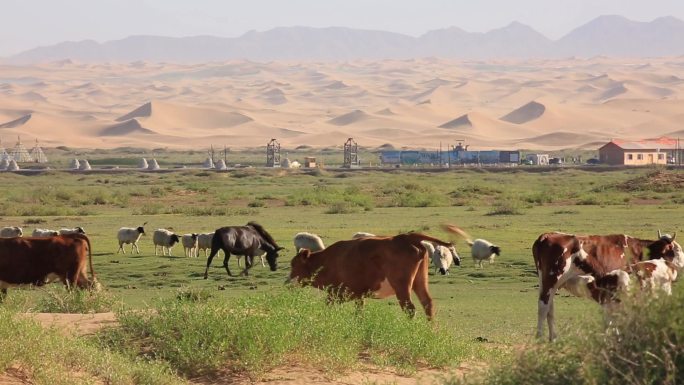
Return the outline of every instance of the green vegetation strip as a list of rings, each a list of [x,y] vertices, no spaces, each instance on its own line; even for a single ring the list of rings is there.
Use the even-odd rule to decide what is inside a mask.
[[[90,384],[99,382],[109,384],[151,384],[168,385],[185,383],[164,364],[153,361],[130,358],[103,348],[95,343],[79,337],[67,337],[60,334],[55,330],[46,330],[34,321],[21,318],[15,313],[4,308],[0,309],[0,372],[6,372],[10,368],[24,376],[33,384],[57,385]]]
[[[345,372],[363,362],[411,371],[419,367],[443,367],[456,364],[477,354],[474,343],[465,341],[420,317],[411,319],[397,307],[386,303],[369,301],[361,309],[352,303],[328,305],[320,292],[304,289],[293,289],[271,294],[264,293],[234,300],[218,300],[201,291],[181,291],[176,298],[163,301],[151,311],[130,310],[119,314],[120,328],[107,331],[101,338],[115,351],[126,352],[131,356],[162,360],[188,377],[226,371],[246,374],[256,379],[270,369],[292,362],[298,365],[310,365],[332,373]]]

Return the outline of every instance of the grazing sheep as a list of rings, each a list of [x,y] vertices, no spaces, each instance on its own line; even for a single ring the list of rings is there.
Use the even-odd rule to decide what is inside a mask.
[[[23,231],[21,227],[17,227],[16,226],[12,227],[6,227],[0,228],[0,238],[7,238],[22,237],[23,235]]]
[[[470,235],[462,229],[457,226],[449,224],[445,224],[441,226],[445,231],[462,237],[471,248],[471,255],[475,263],[481,268],[484,260],[488,260],[490,264],[493,263],[495,256],[499,256],[501,251],[499,246],[497,246],[486,240],[482,239],[476,239],[473,241]]]
[[[125,254],[125,250],[123,247],[124,244],[132,244],[131,249],[131,254],[134,247],[138,254],[140,254],[138,243],[140,238],[145,232],[143,227],[147,222],[141,226],[136,228],[124,227],[120,228],[117,234],[117,238],[119,243],[119,248],[117,251],[117,255],[121,250]]]
[[[74,228],[63,228],[59,230],[59,234],[61,235],[74,234],[86,234],[86,233],[82,227],[76,227]]]
[[[160,246],[162,251],[162,255],[166,255],[164,250],[168,251],[168,256],[171,256],[171,249],[173,245],[180,242],[180,238],[177,235],[170,231],[165,229],[156,229],[153,234],[153,241],[155,248],[155,255],[157,255],[157,247]]]
[[[426,249],[436,270],[440,272],[443,275],[449,274],[449,267],[453,264],[460,266],[460,258],[454,247],[436,246],[429,242],[423,241],[421,243]]]
[[[198,257],[198,253],[197,249],[198,245],[198,233],[193,233],[191,234],[186,234],[182,235],[181,239],[184,250],[185,255],[187,258],[189,253],[189,257]]]
[[[35,229],[32,234],[32,237],[46,238],[59,235],[58,231],[53,230],[43,229]]]
[[[483,239],[476,239],[473,241],[467,240],[467,242],[471,247],[471,255],[475,263],[481,268],[483,267],[483,261],[488,260],[490,264],[493,263],[495,256],[500,256],[500,247],[495,245],[490,242]]]
[[[198,258],[198,254],[199,250],[203,250],[206,258],[207,256],[207,250],[211,250],[211,246],[213,237],[214,236],[214,232],[210,232],[212,233],[206,233],[198,234],[197,249],[196,257],[197,256]]]
[[[318,235],[306,232],[300,232],[295,235],[293,240],[296,253],[303,248],[307,249],[313,252],[323,250],[325,247],[323,242]]]
[[[369,237],[375,237],[376,235],[371,233],[363,232],[356,232],[352,237],[352,239],[366,238]]]

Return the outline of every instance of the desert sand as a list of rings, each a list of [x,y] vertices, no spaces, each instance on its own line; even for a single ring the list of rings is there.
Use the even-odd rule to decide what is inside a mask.
[[[598,57],[591,59],[480,62],[433,59],[339,62],[261,62],[237,61],[188,65],[138,62],[127,64],[85,64],[67,61],[31,66],[0,65],[0,138],[4,147],[12,147],[18,135],[28,144],[37,138],[44,147],[60,146],[98,148],[130,146],[147,148],[204,149],[212,145],[237,149],[264,145],[272,138],[277,138],[283,146],[292,148],[303,145],[321,148],[341,145],[348,137],[354,137],[360,146],[373,147],[390,144],[397,148],[434,148],[463,139],[476,149],[532,149],[593,148],[613,138],[638,139],[668,135],[681,136],[684,111],[684,57],[627,60]]]

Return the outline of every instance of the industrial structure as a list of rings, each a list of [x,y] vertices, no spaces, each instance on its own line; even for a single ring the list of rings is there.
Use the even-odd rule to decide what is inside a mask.
[[[472,164],[477,165],[512,164],[519,164],[521,159],[519,151],[502,151],[498,150],[478,151],[468,150],[469,146],[463,144],[463,139],[455,146],[448,146],[447,150],[431,151],[424,150],[382,151],[380,155],[380,160],[382,164],[389,165],[433,165],[444,166]]]
[[[360,163],[358,155],[358,145],[356,141],[352,138],[348,138],[344,145],[344,159],[343,168],[356,168],[360,166]]]
[[[280,154],[281,147],[280,143],[275,139],[271,139],[271,140],[267,145],[266,154],[267,158],[266,163],[266,167],[274,167],[276,168],[281,167],[281,152]]]

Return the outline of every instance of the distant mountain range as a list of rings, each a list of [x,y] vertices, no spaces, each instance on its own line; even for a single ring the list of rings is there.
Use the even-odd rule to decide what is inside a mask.
[[[591,57],[596,55],[631,57],[675,56],[684,54],[684,21],[673,17],[662,17],[649,22],[635,22],[620,16],[601,16],[586,24],[577,28],[558,40],[551,40],[528,26],[515,22],[505,27],[484,33],[471,33],[455,27],[427,32],[418,38],[397,33],[336,27],[324,28],[294,27],[281,27],[263,32],[252,31],[235,38],[204,36],[177,38],[154,36],[132,36],[124,39],[100,43],[90,40],[64,43],[32,49],[4,59],[5,63],[24,64],[56,61],[68,59],[85,62],[125,62],[142,61],[187,63],[239,59],[266,61],[280,59],[303,60],[311,59],[318,60],[378,59],[389,58],[401,59],[431,56],[468,59],[521,58]]]

